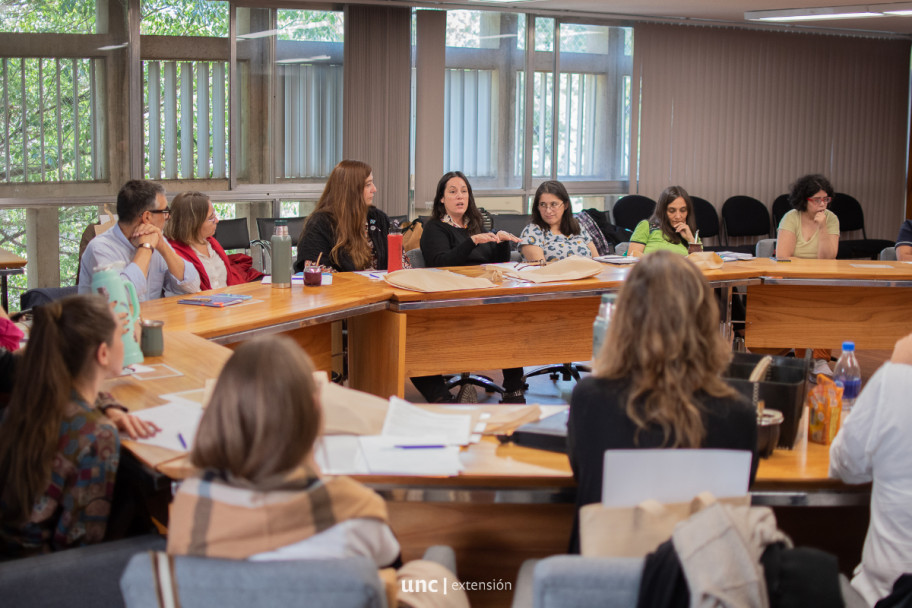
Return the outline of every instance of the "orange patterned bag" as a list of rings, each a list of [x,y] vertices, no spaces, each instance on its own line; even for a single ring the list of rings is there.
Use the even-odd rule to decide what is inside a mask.
[[[843,388],[837,385],[830,377],[820,374],[817,378],[817,385],[808,392],[806,404],[810,411],[808,434],[808,439],[813,442],[828,445],[833,441],[839,429],[841,421],[842,398]]]

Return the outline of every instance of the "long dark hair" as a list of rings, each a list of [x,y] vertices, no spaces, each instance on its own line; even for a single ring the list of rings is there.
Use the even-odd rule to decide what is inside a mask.
[[[472,188],[470,183],[466,176],[460,171],[452,171],[443,175],[438,183],[433,205],[432,214],[433,219],[441,220],[446,213],[445,207],[443,202],[446,186],[449,180],[457,177],[463,180],[467,186],[468,194],[468,205],[463,220],[467,232],[471,235],[479,234],[483,231],[481,214],[476,205]]]
[[[549,224],[543,219],[539,206],[540,200],[543,194],[550,194],[555,196],[563,202],[564,206],[564,211],[561,217],[560,231],[564,236],[579,235],[581,231],[579,223],[572,213],[570,197],[565,187],[561,182],[554,180],[550,180],[542,183],[538,188],[535,194],[532,209],[532,223],[538,226],[545,231],[551,230]]]
[[[671,243],[682,243],[687,244],[685,238],[676,232],[668,219],[667,210],[668,206],[679,197],[684,199],[687,211],[686,223],[690,228],[692,234],[696,235],[696,221],[693,204],[687,191],[682,186],[670,186],[663,191],[658,200],[655,211],[649,221],[650,229],[661,229],[666,240]]]
[[[28,343],[17,369],[17,377],[0,431],[0,486],[3,490],[4,501],[0,521],[21,523],[27,520],[37,500],[49,486],[52,463],[58,450],[58,440],[65,409],[76,381],[86,373],[101,343],[110,344],[121,337],[115,331],[116,323],[106,300],[98,295],[78,295],[51,302],[35,308],[33,312],[33,323]]]

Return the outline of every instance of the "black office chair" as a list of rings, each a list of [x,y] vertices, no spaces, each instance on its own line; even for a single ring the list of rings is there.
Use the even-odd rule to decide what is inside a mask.
[[[721,245],[709,246],[705,245],[707,239],[714,238],[718,239],[720,232],[720,222],[718,214],[714,206],[708,200],[695,196],[691,196],[697,229],[699,230],[699,236],[704,245],[703,249],[706,251],[722,251],[727,250],[727,247]]]
[[[883,249],[894,245],[894,242],[882,239],[869,239],[866,235],[863,210],[859,202],[853,197],[847,194],[836,192],[829,208],[839,219],[840,233],[861,230],[863,239],[840,240],[836,259],[869,259],[876,260]]]
[[[302,234],[306,216],[299,217],[277,218],[264,218],[260,217],[256,218],[258,234],[259,238],[251,241],[251,245],[257,245],[261,247],[262,257],[261,255],[262,268],[269,268],[266,253],[271,254],[271,243],[270,239],[275,231],[275,221],[278,219],[283,219],[287,221],[288,229],[288,233],[291,238],[292,247],[297,247],[300,238]]]
[[[519,237],[526,226],[531,223],[531,214],[496,214],[492,216],[493,220],[493,230],[498,231],[503,230]]]
[[[646,196],[631,194],[623,197],[618,200],[612,209],[612,213],[614,220],[614,224],[633,231],[639,222],[652,216],[655,210],[656,202]]]
[[[20,311],[25,311],[61,298],[77,294],[77,286],[66,286],[64,287],[56,287],[36,288],[30,289],[20,295]]]
[[[736,246],[729,246],[730,237],[755,237],[772,238],[770,214],[765,205],[760,201],[752,197],[743,195],[736,195],[727,199],[722,206],[722,229],[723,240],[727,250],[754,254],[755,244]]]
[[[789,194],[782,194],[775,199],[772,205],[772,211],[773,227],[774,231],[778,231],[778,227],[784,215],[793,209],[789,201]]]
[[[300,217],[276,218],[256,218],[259,239],[268,242],[275,231],[275,220],[279,219],[283,219],[287,221],[288,229],[288,233],[291,238],[292,246],[296,247],[302,234],[306,216],[298,216]]]
[[[220,220],[216,226],[214,237],[225,251],[241,249],[246,250],[250,249],[250,242],[248,224],[246,218]]]

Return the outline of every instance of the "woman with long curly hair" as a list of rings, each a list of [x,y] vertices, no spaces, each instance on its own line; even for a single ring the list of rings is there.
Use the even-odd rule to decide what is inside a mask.
[[[352,160],[342,160],[332,171],[315,209],[305,223],[299,243],[294,268],[296,272],[301,272],[308,262],[315,263],[319,258],[321,264],[332,267],[336,271],[387,270],[387,239],[390,221],[385,213],[371,204],[377,189],[375,185],[371,167],[364,162]]]
[[[568,426],[568,454],[577,483],[577,507],[601,501],[604,452],[609,449],[656,448],[718,448],[750,451],[754,454],[751,479],[756,474],[756,410],[720,377],[730,361],[730,352],[719,331],[719,313],[714,293],[696,266],[682,256],[666,251],[658,251],[636,264],[621,289],[604,345],[595,362],[593,374],[577,383],[571,398]]]

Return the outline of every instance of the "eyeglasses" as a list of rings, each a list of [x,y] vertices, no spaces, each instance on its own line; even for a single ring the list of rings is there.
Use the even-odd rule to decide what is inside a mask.
[[[159,214],[163,214],[170,215],[171,212],[170,207],[166,207],[163,209],[155,209],[149,210],[150,213]]]
[[[808,201],[820,204],[828,204],[832,201],[832,197],[816,197],[812,198],[807,198]]]
[[[564,206],[564,202],[555,202],[549,203],[543,202],[539,202],[538,207],[543,210],[554,210],[560,208]]]
[[[218,222],[218,218],[219,219],[217,215],[212,215],[214,216],[208,217],[207,216],[206,221],[211,223],[215,223]]]

